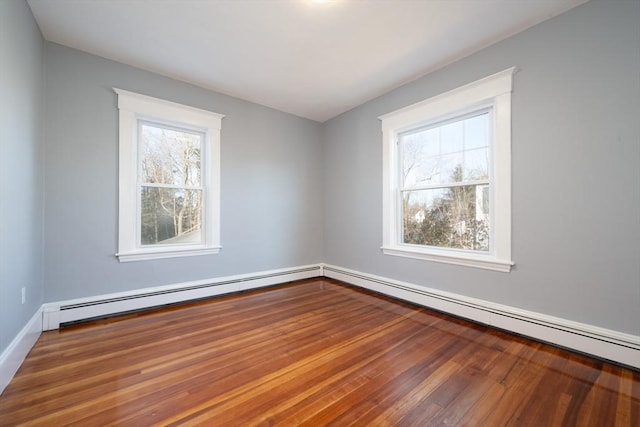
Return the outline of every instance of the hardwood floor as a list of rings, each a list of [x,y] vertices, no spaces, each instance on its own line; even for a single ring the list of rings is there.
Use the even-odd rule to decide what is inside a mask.
[[[413,426],[439,425],[520,426],[580,425],[587,426],[640,426],[640,373],[371,293],[323,278],[104,320],[43,333],[0,400],[0,426],[28,425],[131,426],[164,425],[249,426],[253,425],[316,426],[322,425]]]

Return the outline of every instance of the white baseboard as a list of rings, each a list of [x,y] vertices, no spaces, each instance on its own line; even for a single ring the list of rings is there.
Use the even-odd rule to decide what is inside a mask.
[[[411,284],[335,266],[324,264],[323,268],[324,276],[427,307],[526,336],[632,367],[640,369],[640,337],[594,326],[478,299]]]
[[[2,353],[0,356],[0,394],[2,393],[17,371],[42,332],[42,308],[39,308],[28,322]]]
[[[322,276],[322,269],[320,265],[312,265],[217,278],[136,290],[44,304],[43,309],[43,330],[49,330],[58,329],[61,324],[149,308],[257,288],[303,279]]]
[[[640,337],[486,301],[330,265],[316,264],[305,266],[203,280],[45,304],[41,307],[0,356],[0,393],[6,387],[43,330],[59,329],[60,324],[197,299],[279,284],[302,279],[324,276],[424,306],[516,333],[640,369]]]

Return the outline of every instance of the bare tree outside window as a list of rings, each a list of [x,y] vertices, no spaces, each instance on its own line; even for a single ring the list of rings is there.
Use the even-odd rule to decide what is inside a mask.
[[[202,176],[202,134],[169,127],[154,123],[141,122],[139,128],[141,193],[140,198],[141,225],[140,240],[142,245],[202,243],[202,238],[203,197]]]
[[[403,243],[480,251],[488,251],[490,243],[489,198],[489,115],[487,111],[467,117],[406,133],[400,136],[403,187],[401,191]]]

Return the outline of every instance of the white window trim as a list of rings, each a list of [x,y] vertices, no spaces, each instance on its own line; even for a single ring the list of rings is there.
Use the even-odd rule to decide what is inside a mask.
[[[112,88],[118,94],[119,124],[119,212],[118,251],[116,255],[120,262],[147,260],[163,258],[215,254],[220,252],[220,141],[221,121],[224,115],[147,96],[120,89]],[[195,245],[191,244],[144,247],[138,246],[139,221],[137,185],[138,175],[138,128],[137,123],[139,119],[199,130],[204,133],[203,149],[205,201],[203,228],[203,244]]]
[[[514,263],[511,259],[511,96],[513,75],[517,69],[513,67],[503,71],[415,104],[381,116],[383,140],[383,244],[381,248],[384,254],[406,257],[504,272],[509,272]],[[399,227],[401,214],[399,205],[396,201],[399,184],[397,143],[399,134],[410,129],[443,120],[484,107],[492,106],[493,127],[491,191],[491,227],[492,231],[491,250],[487,253],[405,244],[401,240]]]

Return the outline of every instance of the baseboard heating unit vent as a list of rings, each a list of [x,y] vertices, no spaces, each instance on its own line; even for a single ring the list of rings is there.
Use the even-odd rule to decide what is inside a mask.
[[[322,276],[322,265],[311,265],[301,267],[277,270],[182,283],[119,293],[45,304],[43,308],[43,330],[50,330],[57,329],[62,325],[95,318],[199,299],[280,284],[297,280]]]
[[[640,337],[527,310],[430,288],[331,265],[323,265],[324,276],[338,280],[373,291],[501,329],[580,352],[592,355],[640,370]]]

